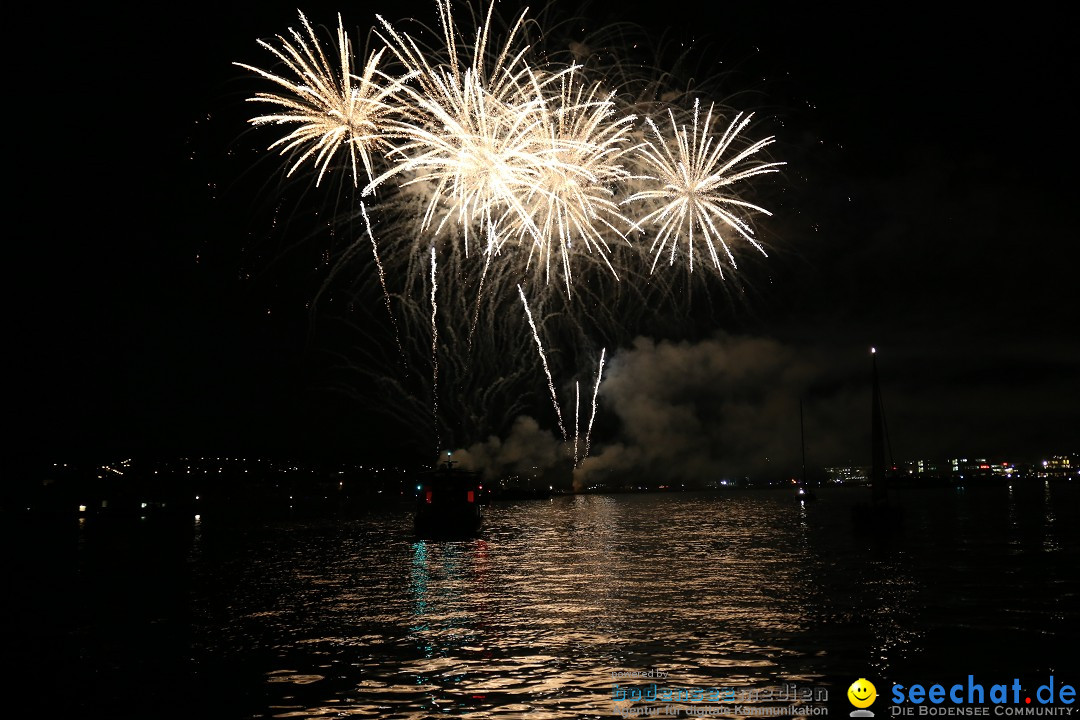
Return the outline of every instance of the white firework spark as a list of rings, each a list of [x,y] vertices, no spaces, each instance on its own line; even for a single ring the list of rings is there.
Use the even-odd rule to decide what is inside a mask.
[[[400,176],[402,189],[420,183],[429,195],[419,228],[421,233],[431,230],[437,236],[448,221],[453,220],[464,235],[464,244],[468,252],[470,230],[480,228],[490,237],[499,237],[491,232],[508,213],[528,222],[522,203],[523,189],[532,183],[539,160],[534,153],[534,127],[539,121],[543,99],[533,92],[551,80],[537,80],[537,73],[522,59],[529,48],[518,39],[526,16],[523,12],[496,53],[488,47],[493,4],[469,51],[460,49],[448,0],[437,0],[445,43],[445,54],[425,52],[416,41],[381,18],[383,40],[414,81],[408,88],[407,103],[393,129],[403,140],[391,153],[394,163],[365,187],[365,195],[392,178]],[[485,252],[497,251],[488,241]]]
[[[400,331],[392,309],[390,294],[386,282],[385,270],[379,256],[377,243],[371,227],[371,223],[366,210],[365,204],[361,201],[360,208],[366,232],[371,242],[373,258],[377,271],[386,309],[394,330],[395,340],[403,366],[407,366],[407,359],[401,342]]]
[[[545,352],[523,289],[519,284],[518,289],[526,314],[542,363],[543,368],[548,381],[548,385],[554,408],[556,413],[558,426],[564,442],[567,440],[567,433],[563,422],[562,415],[549,366]]]
[[[723,266],[717,249],[722,248],[732,268],[738,267],[728,239],[735,236],[742,238],[763,254],[765,250],[755,237],[747,216],[752,212],[772,215],[765,208],[738,198],[738,184],[754,176],[775,172],[782,162],[755,162],[756,155],[774,141],[773,137],[764,138],[733,152],[732,146],[741,131],[749,124],[753,115],[738,113],[726,130],[719,134],[714,132],[714,105],[710,108],[701,122],[699,102],[695,100],[691,126],[679,125],[672,110],[668,111],[672,134],[666,137],[649,117],[646,121],[653,134],[640,149],[646,171],[661,186],[639,190],[624,202],[645,201],[660,205],[640,219],[640,225],[659,225],[650,250],[654,257],[652,270],[666,253],[673,265],[680,244],[685,243],[690,272],[694,269],[695,242],[703,243],[715,268],[723,274]]]
[[[669,108],[670,132],[663,132],[650,117],[644,139],[634,145],[635,117],[616,95],[584,79],[585,69],[576,65],[558,69],[537,60],[524,36],[527,13],[523,12],[499,41],[492,38],[493,3],[467,43],[454,23],[449,0],[437,0],[443,47],[427,48],[380,17],[376,35],[386,45],[371,54],[360,76],[352,74],[352,47],[339,15],[335,63],[327,59],[308,20],[301,13],[302,29],[273,43],[261,42],[290,71],[281,75],[240,64],[284,89],[249,99],[278,106],[282,112],[252,118],[254,125],[288,125],[293,129],[270,146],[295,156],[288,173],[312,160],[320,182],[341,151],[347,153],[355,184],[362,164],[367,176],[365,196],[395,178],[390,202],[421,201],[409,252],[421,253],[450,224],[461,238],[466,259],[473,243],[480,243],[486,267],[495,255],[518,270],[498,275],[516,284],[530,274],[544,286],[558,278],[569,297],[576,264],[601,267],[616,278],[635,269],[613,259],[613,243],[633,245],[645,226],[653,231],[651,273],[665,256],[672,265],[683,246],[691,273],[702,252],[722,275],[725,267],[737,267],[731,241],[742,239],[764,254],[751,223],[753,213],[772,214],[739,196],[744,180],[775,171],[782,164],[757,159],[772,137],[744,144],[739,137],[753,116],[740,114],[724,130],[712,104],[703,115],[696,99],[689,127]],[[377,68],[389,49],[394,71]]]
[[[429,195],[418,230],[438,236],[447,222],[453,220],[462,233],[466,253],[470,246],[470,229],[479,228],[482,235],[498,236],[486,231],[495,230],[508,212],[527,219],[520,199],[536,161],[530,159],[531,119],[528,112],[516,112],[485,95],[483,88],[471,80],[455,99],[455,107],[448,108],[426,98],[417,102],[435,119],[422,125],[398,126],[408,141],[393,152],[402,161],[371,182],[364,192],[369,193],[380,183],[396,175],[410,176],[402,185],[427,184]],[[498,251],[490,242],[484,248],[486,252]]]
[[[576,468],[578,460],[580,430],[580,383],[575,380],[575,407],[574,430],[573,463]]]
[[[611,93],[603,93],[598,85],[587,86],[579,77],[578,68],[572,67],[559,78],[558,86],[551,82],[547,87],[560,89],[541,106],[544,121],[535,127],[535,155],[540,161],[524,191],[523,205],[528,216],[528,223],[510,224],[509,233],[523,240],[531,236],[528,265],[538,258],[545,284],[553,277],[552,256],[556,255],[567,294],[571,292],[573,258],[602,264],[618,279],[618,273],[611,261],[611,239],[627,242],[626,233],[640,228],[624,212],[615,198],[615,188],[632,175],[626,164],[631,150],[630,136],[635,118],[632,114],[618,117]],[[536,86],[536,96],[543,97],[546,89]]]
[[[431,259],[430,280],[431,285],[430,298],[431,309],[432,365],[432,386],[433,408],[432,412],[436,434],[435,443],[436,450],[440,449],[439,426],[439,417],[438,394],[439,380],[438,345],[437,304],[436,300],[437,284],[437,277],[436,250],[432,245],[430,255]]]
[[[591,434],[594,421],[596,416],[598,392],[602,377],[605,362],[606,348],[602,348],[597,373],[596,381],[592,398],[591,413],[586,432],[585,443],[584,457],[588,457],[590,452]]]

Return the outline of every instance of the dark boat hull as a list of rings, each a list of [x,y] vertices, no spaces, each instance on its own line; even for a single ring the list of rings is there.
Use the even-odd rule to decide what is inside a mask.
[[[438,538],[475,537],[481,530],[483,523],[483,516],[478,512],[470,514],[460,513],[425,513],[417,512],[414,518],[414,531],[417,536],[425,538]]]
[[[478,533],[482,525],[483,486],[480,476],[476,473],[454,469],[449,463],[437,469],[417,476],[417,492],[414,519],[414,531],[419,537],[434,538],[472,537]]]

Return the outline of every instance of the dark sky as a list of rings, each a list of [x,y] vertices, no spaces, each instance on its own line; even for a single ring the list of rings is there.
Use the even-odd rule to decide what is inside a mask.
[[[768,227],[775,248],[769,260],[746,267],[749,300],[723,312],[724,322],[697,338],[732,354],[747,346],[789,362],[752,381],[791,389],[742,426],[768,435],[770,417],[796,418],[798,395],[806,396],[809,442],[820,462],[861,461],[869,345],[879,345],[894,448],[898,456],[993,454],[1022,457],[1076,450],[1080,432],[1074,206],[1077,135],[1068,110],[1074,89],[1072,24],[1045,5],[1025,2],[1006,13],[943,11],[944,6],[711,3],[597,4],[589,11],[602,20],[622,19],[702,41],[709,59],[723,59],[755,110],[776,120],[774,155],[788,161],[785,192]],[[393,427],[363,406],[327,389],[326,356],[346,350],[319,334],[307,309],[326,268],[292,266],[313,225],[296,220],[296,232],[270,230],[279,213],[302,216],[306,201],[294,191],[282,208],[279,170],[254,151],[267,141],[246,135],[244,97],[255,87],[231,61],[265,62],[255,41],[297,24],[291,4],[177,4],[132,15],[97,7],[63,13],[42,5],[15,24],[35,41],[23,51],[8,107],[27,114],[9,122],[8,310],[5,331],[10,371],[9,453],[53,457],[191,453],[401,455],[409,429]],[[369,26],[377,11],[394,20],[409,13],[402,3],[338,5],[300,5],[313,21],[331,24],[340,10],[349,26]],[[647,442],[615,394],[627,378],[617,375],[606,404],[608,443]],[[434,4],[413,2],[410,12],[434,22]],[[540,405],[531,414],[549,429],[551,407]],[[754,456],[742,440],[719,454]],[[620,372],[646,357],[626,352]],[[709,413],[700,411],[695,428],[709,425]],[[702,378],[713,389],[726,378]]]

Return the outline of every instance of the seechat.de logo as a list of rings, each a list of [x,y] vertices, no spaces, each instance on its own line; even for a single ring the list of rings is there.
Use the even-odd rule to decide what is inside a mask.
[[[850,717],[874,717],[874,713],[868,709],[874,702],[877,695],[875,686],[871,682],[864,678],[859,678],[848,687],[847,695],[849,702],[857,709],[850,713]]]
[[[894,684],[892,688],[892,715],[938,715],[971,714],[990,715],[989,706],[993,706],[993,716],[1072,714],[1071,706],[1076,702],[1076,688],[1050,675],[1047,681],[1037,686],[1033,693],[1029,687],[1025,689],[1020,679],[1015,677],[1010,682],[987,685],[976,680],[975,675],[969,674],[966,682],[952,684],[938,683],[928,685],[920,683],[908,685]],[[981,706],[982,712],[963,713],[964,708],[970,710],[972,706]]]

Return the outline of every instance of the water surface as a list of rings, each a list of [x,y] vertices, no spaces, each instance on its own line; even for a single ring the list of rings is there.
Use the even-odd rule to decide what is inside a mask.
[[[803,505],[779,491],[572,496],[490,506],[482,537],[459,541],[416,541],[405,507],[352,518],[295,518],[259,523],[204,518],[183,527],[71,528],[52,542],[53,569],[23,567],[22,622],[7,622],[8,650],[46,686],[35,702],[78,709],[107,708],[115,714],[201,714],[220,717],[549,718],[613,717],[613,696],[614,672],[660,670],[668,686],[745,688],[828,687],[839,697],[855,677],[1074,675],[1078,620],[1078,492],[1073,486],[1035,483],[1009,488],[911,490],[899,496],[906,509],[903,534],[882,539],[855,534],[849,510],[863,495],[850,488],[821,492],[819,501]]]

